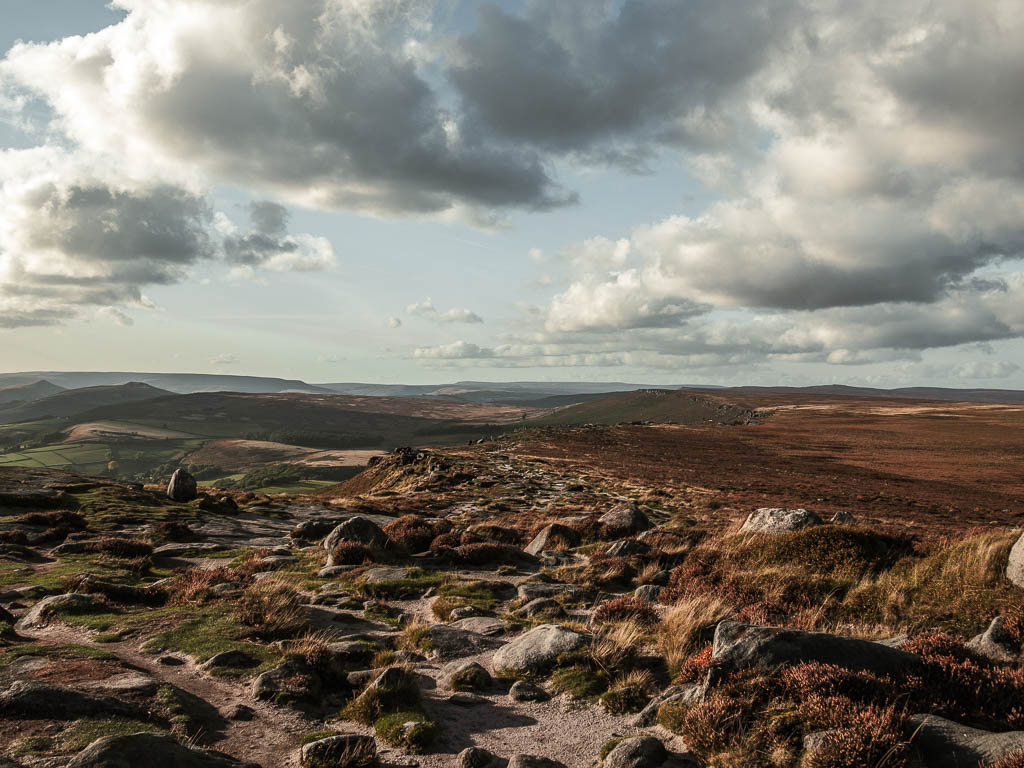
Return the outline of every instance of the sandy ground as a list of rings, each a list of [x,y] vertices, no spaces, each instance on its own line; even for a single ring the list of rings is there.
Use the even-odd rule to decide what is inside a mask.
[[[197,436],[183,432],[135,424],[108,421],[79,424],[69,429],[64,442],[68,442],[115,437],[121,439],[133,437],[152,439],[189,439]]]

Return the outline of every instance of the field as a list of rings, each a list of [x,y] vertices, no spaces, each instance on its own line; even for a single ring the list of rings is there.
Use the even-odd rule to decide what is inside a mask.
[[[181,459],[188,453],[198,447],[199,442],[191,440],[159,440],[91,441],[65,442],[0,454],[0,467],[29,467],[58,469],[93,475],[108,474],[110,461],[116,462],[114,472],[120,475],[130,475],[146,471],[152,467]]]

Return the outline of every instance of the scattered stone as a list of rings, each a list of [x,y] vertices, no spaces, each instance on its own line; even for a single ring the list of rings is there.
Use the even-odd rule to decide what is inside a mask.
[[[509,691],[509,696],[511,700],[518,702],[540,702],[550,700],[550,695],[541,687],[529,681],[517,681],[511,687]]]
[[[496,618],[480,616],[462,619],[454,622],[449,626],[454,628],[463,630],[490,637],[501,635],[505,633],[507,626],[504,621]]]
[[[690,684],[672,685],[647,704],[633,721],[635,727],[649,727],[655,724],[660,708],[666,703],[679,703],[694,704],[699,702],[703,692],[701,686]]]
[[[196,479],[184,469],[178,468],[173,474],[167,487],[167,496],[172,500],[178,502],[188,502],[197,498],[198,492]]]
[[[335,527],[324,540],[323,545],[329,554],[341,541],[353,541],[374,548],[382,549],[386,547],[389,541],[386,535],[378,525],[363,516],[354,515]],[[328,565],[335,565],[329,561]]]
[[[750,625],[731,621],[722,621],[716,628],[713,644],[713,657],[718,663],[714,669],[735,671],[755,667],[769,667],[806,662],[816,662],[838,666],[846,669],[896,675],[909,672],[921,666],[923,661],[917,655],[870,641],[836,635],[785,628]]]
[[[430,626],[426,631],[426,637],[429,643],[430,651],[433,656],[442,660],[447,660],[480,653],[493,648],[500,644],[498,640],[469,631],[442,624]]]
[[[272,555],[262,558],[259,562],[259,567],[268,570],[276,570],[283,567],[299,563],[299,558],[289,555]]]
[[[236,650],[230,650],[216,654],[200,665],[200,668],[206,671],[210,671],[220,668],[249,668],[258,666],[259,662],[255,659],[242,651]]]
[[[83,717],[110,716],[120,716],[138,719],[148,719],[145,710],[111,697],[84,693],[55,685],[33,681],[19,680],[0,693],[0,714],[9,717],[32,719],[75,719]]]
[[[153,557],[177,557],[191,553],[206,553],[226,550],[226,545],[213,542],[197,542],[189,543],[169,543],[156,547],[153,551]]]
[[[103,602],[96,596],[79,593],[68,593],[44,598],[37,603],[22,616],[15,625],[18,630],[39,628],[47,626],[51,620],[63,613],[88,613],[109,610]]]
[[[638,587],[633,594],[638,598],[649,603],[656,603],[659,595],[663,588],[660,586],[653,584],[648,584]]]
[[[357,565],[336,565],[323,568],[316,574],[321,578],[334,578],[352,571],[362,566]]]
[[[818,526],[823,524],[822,520],[816,514],[805,509],[759,508],[749,515],[740,530],[742,532],[755,532],[767,534],[778,534]]]
[[[344,676],[347,670],[367,665],[372,659],[376,650],[369,644],[362,641],[341,641],[330,643],[326,649],[326,666],[333,674],[339,677]]]
[[[522,550],[530,555],[537,556],[543,551],[556,548],[554,544],[556,540],[567,541],[570,547],[579,545],[581,538],[578,532],[566,526],[556,523],[552,523],[543,528],[526,547]]]
[[[458,706],[468,708],[477,706],[488,703],[488,699],[482,696],[465,692],[456,692],[447,699],[448,703]]]
[[[493,685],[493,680],[489,672],[475,660],[454,663],[447,671],[447,679],[446,684],[451,691],[480,691],[489,688]]]
[[[668,754],[661,741],[651,736],[638,736],[625,739],[616,744],[604,759],[602,765],[606,768],[657,768],[663,764],[667,758]]]
[[[493,755],[485,749],[477,747],[470,747],[461,751],[456,758],[456,768],[485,768],[495,759]]]
[[[472,605],[465,605],[452,609],[449,615],[449,621],[456,621],[467,618],[482,616],[484,612]]]
[[[620,535],[633,535],[638,534],[653,527],[651,522],[644,513],[640,511],[636,505],[631,502],[625,502],[617,505],[599,518],[599,522],[606,528]]]
[[[255,710],[245,705],[240,704],[236,704],[225,713],[226,718],[233,721],[251,721],[255,715]]]
[[[162,734],[139,733],[130,735],[104,737],[93,742],[68,763],[68,768],[125,768],[144,765],[148,768],[240,768],[247,765],[227,755],[210,750],[194,749],[180,745],[172,736]]]
[[[158,687],[158,682],[152,677],[143,673],[131,671],[120,674],[116,674],[99,680],[83,683],[82,687],[92,690],[106,691],[130,695],[136,695],[146,697],[156,694]]]
[[[855,517],[850,513],[846,511],[840,511],[835,513],[829,522],[836,525],[853,524],[855,521]]]
[[[393,567],[380,567],[370,569],[365,572],[364,576],[366,584],[377,584],[385,582],[398,581],[408,579],[412,574],[411,568]]]
[[[288,659],[280,665],[259,675],[254,682],[252,688],[252,696],[258,700],[268,700],[281,703],[292,703],[298,701],[316,700],[321,690],[321,680],[314,670],[303,661],[298,659]]]
[[[958,768],[994,765],[1005,757],[1024,751],[1024,731],[990,732],[970,727],[933,715],[916,715],[910,719],[918,726],[913,742],[921,756],[923,764],[929,768]]]
[[[546,624],[537,627],[525,633],[499,649],[493,657],[492,666],[495,670],[518,672],[533,672],[547,668],[562,654],[578,649],[588,642],[588,637],[558,625]]]
[[[1017,586],[1024,588],[1024,533],[1022,533],[1010,551],[1006,573],[1007,579]]]
[[[1001,616],[993,619],[986,631],[976,636],[966,644],[968,648],[993,661],[1000,662],[1013,662],[1020,658],[1022,650],[1005,627],[1005,619]]]
[[[300,755],[301,765],[334,766],[341,768],[368,768],[377,764],[376,742],[372,737],[358,734],[340,734],[308,743],[302,746]]]
[[[553,618],[560,618],[565,616],[565,612],[560,603],[550,598],[541,597],[532,600],[514,611],[513,615],[519,618],[532,618],[542,614],[550,616]]]
[[[650,551],[650,547],[646,544],[640,541],[633,539],[625,539],[611,544],[605,551],[606,555],[618,557],[626,557],[636,555],[646,554]]]
[[[183,666],[186,662],[182,659],[178,657],[170,655],[163,655],[157,658],[157,662],[166,666]]]
[[[591,593],[588,589],[571,584],[536,582],[527,582],[519,585],[517,592],[519,599],[528,602],[540,597],[546,597],[565,596],[572,600],[583,600]]]
[[[516,754],[508,761],[507,768],[567,768],[564,764],[545,757],[525,754]]]

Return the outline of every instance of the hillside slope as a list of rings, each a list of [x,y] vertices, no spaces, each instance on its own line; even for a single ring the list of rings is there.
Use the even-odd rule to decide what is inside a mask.
[[[52,418],[62,418],[73,417],[99,407],[106,407],[149,400],[170,394],[165,391],[140,382],[133,382],[122,385],[90,387],[68,390],[41,399],[23,403],[12,403],[0,408],[0,423],[10,424]]]
[[[34,382],[0,387],[0,405],[5,405],[17,402],[28,402],[52,396],[65,391],[65,387],[61,387],[44,380]]]
[[[648,389],[618,394],[608,397],[564,407],[529,423],[540,425],[614,424],[626,422],[647,422],[697,425],[710,423],[721,424],[744,424],[755,420],[759,415],[757,411],[739,406],[716,397],[684,391],[671,391],[655,389]]]

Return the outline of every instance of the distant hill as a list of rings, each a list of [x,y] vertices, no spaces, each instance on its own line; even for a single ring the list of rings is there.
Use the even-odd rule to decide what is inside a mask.
[[[327,383],[316,385],[342,394],[362,396],[407,397],[417,397],[465,402],[494,403],[546,407],[584,401],[614,393],[644,389],[646,385],[632,384],[617,382],[487,382],[463,381],[452,384],[432,385],[400,385],[353,383]],[[538,402],[549,398],[560,398],[556,401],[543,405]],[[663,389],[676,389],[680,387],[668,386]]]
[[[98,408],[150,400],[170,394],[166,391],[138,382],[131,382],[122,385],[89,387],[61,391],[53,395],[29,402],[11,403],[0,407],[0,423],[11,424],[53,418],[63,418],[74,417],[91,410]]]
[[[754,411],[734,404],[720,398],[685,391],[654,389],[632,391],[560,408],[545,416],[532,420],[526,423],[540,425],[614,424],[626,422],[641,422],[672,423],[689,425],[746,423],[755,417]]]
[[[792,395],[804,394],[833,396],[932,400],[1002,404],[1024,403],[1024,391],[1018,390],[984,389],[967,389],[928,387],[916,387],[885,389],[839,385],[821,385],[804,387],[760,387],[750,386],[731,388],[720,390],[721,394],[738,393],[762,394],[774,393]]]
[[[0,387],[0,406],[17,402],[26,402],[48,397],[62,392],[66,389],[45,380],[40,380],[29,383]]]
[[[317,387],[300,380],[250,376],[206,374],[125,372],[27,372],[21,373],[0,374],[0,387],[23,384],[43,379],[68,389],[102,386],[115,386],[133,382],[144,383],[171,393],[220,392],[269,393],[290,392],[329,393],[333,390]]]

